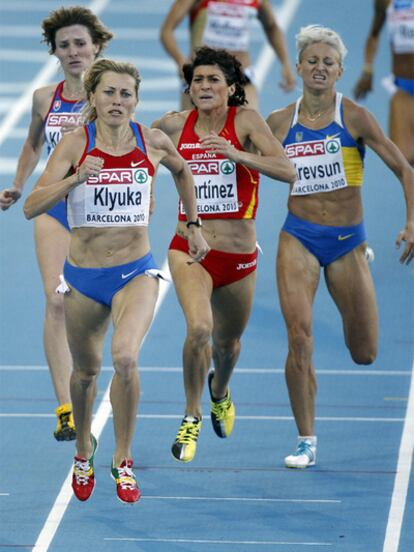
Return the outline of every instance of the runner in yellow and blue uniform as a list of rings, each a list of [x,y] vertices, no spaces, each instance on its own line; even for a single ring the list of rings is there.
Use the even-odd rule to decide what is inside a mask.
[[[378,320],[375,292],[365,253],[366,247],[361,192],[364,150],[365,145],[371,148],[398,177],[402,186],[406,203],[406,225],[397,237],[397,247],[406,242],[399,262],[409,264],[414,257],[414,172],[396,145],[386,137],[373,116],[366,110],[336,92],[336,83],[343,73],[343,60],[346,54],[346,49],[339,35],[330,29],[316,25],[303,28],[297,36],[297,71],[303,82],[303,96],[295,103],[273,112],[268,118],[268,123],[274,135],[284,144],[287,155],[296,166],[297,178],[291,188],[288,203],[288,216],[280,234],[276,267],[279,297],[288,335],[288,352],[285,369],[290,401],[299,435],[296,450],[285,458],[285,465],[290,468],[306,468],[316,464],[317,439],[314,428],[315,423],[316,375],[312,359],[313,347],[312,323],[314,298],[319,284],[322,265],[328,290],[340,312],[346,345],[354,362],[358,364],[370,364],[376,359],[378,338]]]
[[[361,187],[363,179],[363,161],[365,153],[365,147],[355,141],[346,128],[343,121],[342,94],[336,92],[334,120],[323,129],[310,129],[299,122],[299,111],[302,98],[297,99],[291,127],[287,136],[283,143],[286,153],[296,168],[298,177],[291,191],[291,196],[306,196],[310,194],[328,192],[350,187]],[[326,226],[303,220],[289,212],[282,230],[296,237],[318,260],[321,266],[326,266],[367,240],[363,222],[350,226]]]

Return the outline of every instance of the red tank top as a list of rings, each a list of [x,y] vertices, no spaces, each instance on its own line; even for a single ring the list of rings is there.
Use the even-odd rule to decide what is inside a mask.
[[[228,159],[220,154],[216,154],[202,148],[194,129],[199,113],[194,109],[189,114],[184,124],[177,148],[182,157],[186,160],[192,172],[195,181],[198,215],[205,219],[228,218],[241,219],[255,219],[258,202],[259,172]],[[245,151],[237,137],[234,120],[237,112],[237,107],[233,106],[228,108],[228,115],[224,126],[219,135],[225,138],[238,150]],[[179,208],[179,220],[185,221],[186,217],[180,201]]]

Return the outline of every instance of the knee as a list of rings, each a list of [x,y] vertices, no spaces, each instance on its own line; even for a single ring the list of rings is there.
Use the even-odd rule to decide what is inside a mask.
[[[362,349],[350,350],[352,359],[356,364],[363,365],[368,365],[372,364],[375,360],[377,355],[377,349],[375,345],[371,347],[365,347]]]
[[[85,368],[84,366],[80,367],[75,364],[74,367],[71,380],[72,384],[76,384],[80,385],[84,389],[90,388],[88,387],[95,382],[99,374],[100,370],[100,365],[93,366],[89,365]]]
[[[188,328],[187,341],[188,344],[192,350],[197,351],[204,348],[209,342],[211,337],[212,331],[212,327],[207,323],[202,323],[202,322]]]
[[[213,345],[213,355],[222,358],[231,358],[239,355],[241,346],[239,338],[234,338],[229,340],[219,340],[215,339]]]
[[[115,371],[118,377],[124,382],[128,382],[132,379],[133,375],[136,371],[137,367],[137,361],[135,357],[131,355],[124,351],[113,351],[113,363]]]
[[[300,327],[298,328],[291,328],[288,333],[289,335],[289,357],[293,360],[293,364],[296,369],[303,370],[310,366],[313,349],[313,337],[310,329]]]
[[[51,316],[57,320],[64,319],[64,308],[63,295],[55,293],[55,290],[46,293],[46,306],[47,314]]]

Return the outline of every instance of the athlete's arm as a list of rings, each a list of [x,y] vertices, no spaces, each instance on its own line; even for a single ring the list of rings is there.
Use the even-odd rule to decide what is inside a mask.
[[[351,104],[347,111],[346,123],[350,131],[364,141],[384,162],[394,173],[400,181],[403,189],[406,206],[406,224],[404,229],[399,233],[396,243],[399,248],[402,241],[406,242],[404,250],[400,258],[400,262],[408,264],[414,258],[414,172],[410,165],[396,145],[386,136],[374,117],[364,108]]]
[[[361,74],[354,88],[354,97],[357,99],[363,99],[373,88],[373,65],[378,48],[380,38],[380,34],[385,22],[386,16],[386,11],[389,4],[389,0],[374,0],[374,13],[370,31],[366,40],[364,52],[364,66]]]
[[[188,221],[196,221],[198,217],[194,182],[191,172],[186,162],[177,151],[174,145],[168,136],[163,132],[157,129],[149,130],[148,136],[150,137],[149,143],[160,157],[159,162],[171,172],[178,192],[184,208],[186,215]],[[208,251],[209,247],[202,234],[200,228],[194,225],[190,225],[188,234],[189,246],[189,254],[197,261],[202,260]]]
[[[16,173],[12,187],[6,188],[0,192],[0,209],[5,210],[18,201],[22,194],[24,184],[33,172],[39,161],[45,139],[44,135],[43,118],[41,114],[41,107],[45,100],[45,89],[39,89],[34,92],[33,96],[31,122],[29,127],[28,134],[19,156]]]
[[[73,188],[86,181],[90,176],[98,174],[103,164],[103,159],[92,156],[87,156],[82,164],[73,175],[68,176],[73,166],[76,166],[85,145],[84,129],[80,129],[63,137],[53,152],[42,175],[27,198],[24,205],[24,213],[26,218],[30,219],[47,211],[66,196]]]
[[[284,33],[279,25],[273,12],[272,6],[269,0],[262,0],[258,10],[258,18],[263,28],[269,43],[274,51],[282,66],[282,82],[280,83],[280,87],[287,92],[293,90],[295,86],[295,77],[289,58]]]
[[[175,36],[175,29],[189,13],[195,2],[194,0],[176,0],[172,5],[161,27],[160,36],[160,40],[164,48],[169,55],[176,62],[181,77],[182,75],[182,67],[188,60],[186,56],[181,51],[178,46]]]
[[[201,145],[214,152],[222,154],[236,162],[258,171],[273,179],[279,180],[290,183],[294,183],[296,179],[296,174],[293,165],[287,157],[280,142],[273,136],[268,126],[259,113],[254,110],[246,109],[240,109],[235,120],[237,133],[242,144],[251,145],[257,153],[249,151],[241,151],[235,148],[229,141],[213,132],[200,140]]]

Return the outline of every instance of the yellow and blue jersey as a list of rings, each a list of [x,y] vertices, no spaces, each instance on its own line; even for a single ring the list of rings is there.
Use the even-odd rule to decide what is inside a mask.
[[[299,109],[302,97],[297,100],[291,126],[283,144],[286,154],[296,167],[297,179],[291,190],[291,195],[307,195],[315,193],[330,192],[347,187],[361,187],[363,182],[363,162],[365,154],[365,149],[363,145],[356,142],[347,129],[343,120],[342,94],[336,93],[335,119],[327,126],[316,130],[310,129],[298,122]]]

